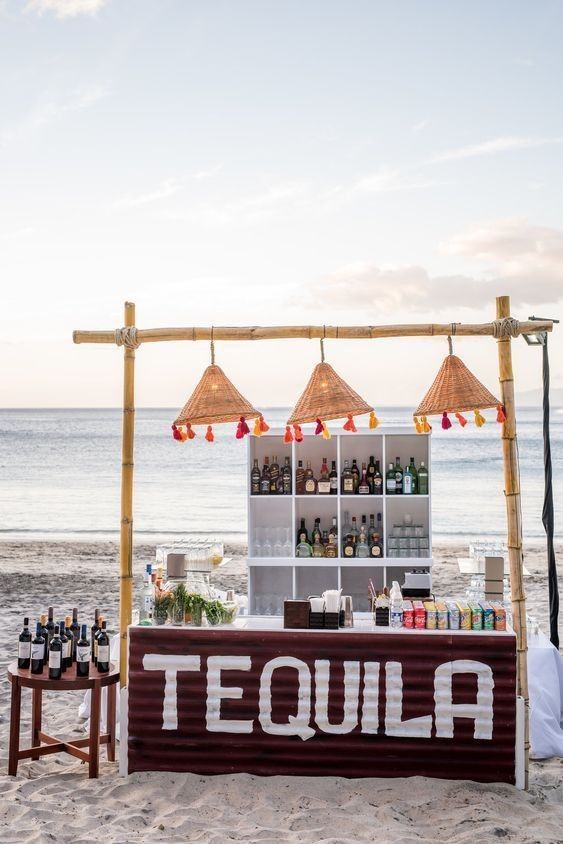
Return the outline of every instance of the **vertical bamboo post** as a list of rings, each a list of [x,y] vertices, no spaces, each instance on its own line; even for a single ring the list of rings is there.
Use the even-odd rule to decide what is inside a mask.
[[[133,500],[134,440],[135,403],[134,399],[135,349],[124,345],[123,409],[122,432],[121,505],[120,548],[120,605],[119,610],[120,622],[120,683],[122,687],[127,683],[128,649],[127,629],[132,619],[132,602],[133,580],[132,562],[133,556]],[[135,325],[135,303],[126,302],[124,308],[124,326],[130,327]]]
[[[523,575],[522,527],[519,464],[517,445],[514,388],[511,346],[511,339],[509,335],[499,337],[498,344],[499,378],[501,390],[501,398],[506,412],[506,421],[502,427],[502,440],[508,541],[507,542],[510,570],[511,597],[513,617],[513,625],[517,642],[517,694],[524,699],[525,709],[524,741],[525,757],[525,788],[528,789],[529,757],[529,705],[527,667],[527,637],[526,608]],[[510,298],[506,296],[496,298],[496,319],[502,319],[510,316]]]

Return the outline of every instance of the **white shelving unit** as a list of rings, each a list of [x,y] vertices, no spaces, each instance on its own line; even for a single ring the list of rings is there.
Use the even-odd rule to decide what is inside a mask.
[[[248,530],[249,544],[248,569],[249,611],[254,614],[281,614],[284,598],[305,598],[329,588],[342,588],[344,594],[352,594],[355,610],[368,611],[368,578],[379,589],[395,580],[402,582],[405,571],[415,568],[426,568],[431,571],[432,559],[431,488],[432,476],[429,434],[418,434],[408,426],[380,427],[374,430],[358,428],[357,434],[336,429],[333,422],[330,441],[305,430],[302,443],[283,444],[284,429],[272,429],[261,437],[248,437]],[[320,517],[322,529],[328,529],[336,515],[340,543],[345,511],[357,518],[359,525],[362,515],[382,515],[384,550],[385,556],[377,559],[341,558],[295,558],[297,528],[304,517],[310,532],[316,517]],[[423,460],[429,471],[429,495],[341,495],[340,478],[344,461],[356,458],[360,467],[372,454],[379,462],[384,481],[386,468],[398,456],[403,467],[413,455],[417,468]],[[280,468],[289,455],[292,469],[292,495],[250,495],[250,472],[255,458],[262,469],[265,455],[270,458],[277,456]],[[338,480],[338,495],[295,495],[295,471],[298,460],[310,461],[318,479],[322,460],[326,457],[330,470],[331,461],[336,461]],[[394,525],[402,523],[405,512],[411,514],[413,524],[422,525],[429,540],[428,556],[404,557],[388,557],[388,542]],[[280,528],[282,544],[289,537],[292,555],[276,556],[256,556],[256,528]]]

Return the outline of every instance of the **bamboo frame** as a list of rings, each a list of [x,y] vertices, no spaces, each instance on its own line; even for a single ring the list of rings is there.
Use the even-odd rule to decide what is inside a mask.
[[[502,441],[507,522],[507,542],[509,561],[513,625],[517,641],[517,694],[524,699],[525,713],[524,723],[525,779],[525,789],[528,790],[529,768],[529,704],[527,662],[527,636],[526,607],[523,574],[522,530],[519,467],[517,443],[511,340],[509,336],[498,338],[499,379],[501,390],[501,399],[505,409],[506,421],[502,426]],[[510,300],[508,295],[496,298],[496,311],[498,320],[510,316]]]
[[[505,407],[507,419],[502,428],[502,437],[509,555],[514,628],[517,640],[517,691],[525,700],[525,787],[528,788],[529,744],[526,615],[523,579],[522,527],[512,361],[510,336],[498,337],[499,376],[502,401]],[[303,326],[191,327],[142,329],[135,332],[136,344],[160,342],[214,340],[241,341],[326,338],[331,339],[377,339],[397,337],[457,336],[495,336],[497,327],[493,322],[479,324],[437,323],[369,326]],[[120,588],[120,665],[122,686],[127,678],[127,627],[131,623],[133,578],[132,571],[133,521],[134,377],[135,349],[126,344],[124,354],[122,471],[121,480]],[[78,330],[73,332],[73,343],[118,344],[117,332],[113,330],[89,331]],[[513,336],[538,334],[553,331],[553,321],[533,321],[527,320],[513,326]],[[510,297],[503,296],[496,299],[497,320],[510,316]],[[135,327],[135,304],[125,302],[125,327]]]

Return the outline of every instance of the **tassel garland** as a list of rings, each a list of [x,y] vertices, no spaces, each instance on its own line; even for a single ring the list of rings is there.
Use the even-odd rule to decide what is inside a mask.
[[[323,423],[320,418],[317,418],[316,421],[315,435],[320,435],[323,431]]]
[[[303,441],[303,434],[301,428],[299,424],[295,424],[293,425],[294,431],[294,438],[297,443],[299,443]]]
[[[344,430],[353,432],[357,432],[357,429],[354,422],[352,415],[349,414],[346,422],[343,426]]]
[[[426,416],[422,416],[421,419],[424,433],[428,433],[432,430],[432,426],[429,423]]]
[[[467,424],[468,420],[460,413],[456,413],[455,415],[460,425],[463,427]]]
[[[380,424],[378,419],[374,411],[371,411],[369,417],[369,428],[372,429],[376,429],[379,425]]]
[[[294,438],[289,425],[286,425],[285,432],[283,439],[284,443],[288,444],[292,442]]]
[[[170,427],[172,428],[173,438],[178,441],[183,441],[182,434],[175,424],[174,424]]]
[[[253,431],[253,435],[259,438],[262,434],[262,432],[260,424],[260,419],[256,418],[254,425]]]
[[[250,430],[245,420],[245,416],[241,416],[239,422],[237,426],[236,437],[238,439],[242,439],[245,435],[250,433]]]
[[[325,440],[329,440],[331,439],[331,435],[326,424],[323,421],[322,426],[322,435]]]
[[[446,411],[444,411],[442,417],[441,425],[442,429],[447,430],[451,428],[452,424],[450,420]]]
[[[214,440],[214,436],[211,424],[207,426],[207,431],[205,437],[206,441],[211,442],[215,441]]]
[[[481,427],[485,424],[486,420],[483,415],[482,415],[478,409],[475,409],[474,412],[475,423],[477,427]]]
[[[502,423],[506,422],[507,417],[506,416],[506,411],[503,405],[498,405],[497,408],[497,415],[496,420],[498,423]]]

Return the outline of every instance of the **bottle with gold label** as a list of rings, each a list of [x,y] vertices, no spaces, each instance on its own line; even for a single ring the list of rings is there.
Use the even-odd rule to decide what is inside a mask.
[[[327,463],[326,458],[323,458],[320,475],[317,486],[317,490],[318,494],[330,494],[331,490],[331,484],[329,476],[328,464]]]
[[[313,495],[317,493],[317,481],[314,476],[310,461],[307,461],[307,466],[305,472],[305,487],[304,492],[308,495]]]
[[[349,461],[345,459],[344,464],[341,476],[341,495],[350,495],[354,493],[354,479],[349,465]]]

